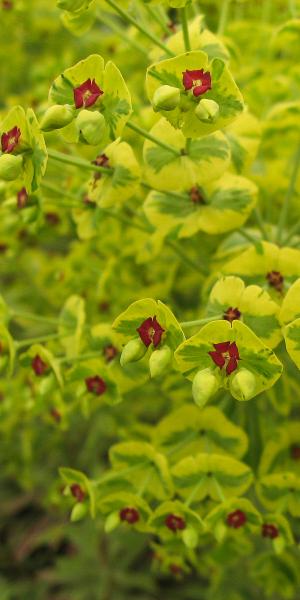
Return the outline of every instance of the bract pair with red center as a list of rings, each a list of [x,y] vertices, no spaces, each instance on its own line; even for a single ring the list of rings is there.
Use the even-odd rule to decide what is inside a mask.
[[[209,530],[211,530],[219,542],[223,541],[226,536],[230,535],[234,536],[240,534],[248,535],[252,533],[260,534],[262,526],[262,519],[260,514],[249,500],[242,498],[232,498],[220,504],[207,515],[205,522]]]
[[[209,352],[209,354],[216,365],[221,369],[224,367],[228,376],[237,369],[240,358],[238,348],[235,342],[226,341],[217,344],[213,344],[215,350]]]
[[[202,95],[212,88],[212,84],[211,75],[209,71],[205,72],[204,69],[196,70],[187,70],[183,72],[183,84],[186,91],[191,90],[194,96],[197,97]]]
[[[119,492],[101,494],[99,505],[100,512],[105,516],[105,530],[107,533],[113,530],[121,524],[127,527],[134,528],[143,531],[148,531],[147,522],[151,513],[151,512],[147,502],[132,492],[125,492],[120,488]]]
[[[187,547],[193,548],[197,546],[200,533],[204,532],[203,522],[195,511],[188,507],[182,502],[178,500],[164,502],[155,510],[151,519],[150,524],[154,530],[164,540],[169,540],[176,537],[181,538],[184,543]]]

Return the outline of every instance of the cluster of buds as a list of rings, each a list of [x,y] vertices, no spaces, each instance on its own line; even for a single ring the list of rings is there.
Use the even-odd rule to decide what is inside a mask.
[[[137,329],[139,336],[132,339],[124,346],[120,360],[121,365],[124,366],[129,363],[138,361],[144,357],[149,347],[154,347],[149,360],[150,377],[157,377],[163,373],[170,363],[172,358],[172,352],[170,347],[166,344],[162,344],[163,335],[165,331],[156,318],[156,316],[145,319]]]

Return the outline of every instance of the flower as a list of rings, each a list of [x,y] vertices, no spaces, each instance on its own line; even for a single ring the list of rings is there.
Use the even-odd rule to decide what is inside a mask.
[[[229,321],[230,323],[234,320],[242,318],[241,317],[241,313],[238,309],[238,308],[229,307],[225,312],[223,316],[223,319]]]
[[[270,286],[274,288],[277,291],[281,293],[283,290],[284,281],[284,277],[282,275],[279,271],[272,271],[267,273],[266,278]]]
[[[36,355],[33,359],[31,364],[32,368],[37,376],[43,376],[48,367],[48,366],[42,359],[39,355]]]
[[[21,131],[19,127],[16,126],[7,132],[4,132],[1,137],[1,144],[2,152],[5,153],[11,153],[14,151],[18,144],[21,135]]]
[[[77,87],[73,90],[74,95],[75,107],[78,109],[83,107],[86,108],[91,106],[95,104],[99,97],[104,93],[95,82],[95,79],[91,80],[90,78],[83,83]]]
[[[186,524],[185,520],[181,517],[173,514],[168,514],[165,520],[165,524],[171,531],[176,532],[177,530],[181,530],[185,529],[186,525]]]
[[[134,524],[139,521],[140,517],[138,510],[134,508],[128,507],[124,507],[126,508],[121,509],[119,513],[119,514],[121,521],[125,521],[130,524]]]
[[[110,362],[117,356],[118,352],[117,348],[114,345],[110,344],[106,346],[105,346],[103,350],[103,353],[106,360],[106,362]]]
[[[242,510],[238,509],[227,515],[226,520],[228,526],[233,528],[236,529],[241,527],[246,523],[247,519],[246,515]]]
[[[274,539],[278,537],[279,535],[279,531],[277,527],[273,524],[263,524],[262,527],[262,535],[263,537],[267,537],[271,539]]]
[[[203,68],[199,70],[187,70],[182,73],[183,77],[183,84],[186,91],[192,90],[195,97],[202,95],[212,88],[211,75],[209,71],[205,72]]]
[[[290,449],[291,458],[296,461],[300,460],[300,446],[296,444],[293,444]]]
[[[100,376],[96,375],[95,376],[89,377],[85,379],[86,387],[89,392],[94,394],[98,396],[104,394],[107,388],[106,384]]]
[[[226,365],[226,374],[229,375],[238,368],[238,362],[240,359],[238,348],[235,342],[230,343],[228,340],[227,342],[222,342],[217,344],[213,344],[215,350],[208,352],[215,364],[221,369]]]
[[[70,486],[70,489],[73,496],[77,501],[78,502],[83,502],[85,498],[85,493],[83,489],[82,489],[80,485],[75,483]]]
[[[17,207],[20,209],[25,208],[28,200],[28,195],[25,187],[22,187],[17,194]]]
[[[140,326],[137,330],[139,334],[141,339],[147,348],[152,342],[155,348],[158,346],[161,340],[163,334],[165,330],[161,326],[157,320],[155,315],[152,319],[152,317],[147,318]]]
[[[196,204],[205,204],[205,197],[203,191],[198,186],[194,186],[190,189],[189,194],[190,198],[193,203]]]

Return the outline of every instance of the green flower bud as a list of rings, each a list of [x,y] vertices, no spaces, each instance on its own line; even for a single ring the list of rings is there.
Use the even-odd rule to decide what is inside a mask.
[[[154,94],[153,101],[153,107],[155,111],[163,110],[168,111],[175,109],[179,105],[180,99],[180,89],[167,85],[163,85],[156,90]]]
[[[21,155],[5,154],[0,155],[0,179],[7,181],[12,181],[16,179],[21,175],[22,171],[23,163],[23,159]]]
[[[141,340],[140,338],[134,338],[127,343],[124,347],[120,359],[120,363],[122,367],[129,363],[138,361],[144,356],[147,351],[147,348]]]
[[[197,547],[198,541],[198,534],[196,530],[192,527],[188,527],[183,531],[182,536],[183,541],[185,545],[189,548],[193,548]]]
[[[97,145],[101,143],[105,137],[107,128],[105,119],[103,115],[98,112],[94,112],[87,110],[81,110],[76,120],[76,127],[80,135],[81,141],[85,142],[91,145]]]
[[[105,521],[104,528],[105,532],[108,533],[112,532],[120,523],[120,520],[119,511],[116,511],[109,514]]]
[[[219,115],[219,105],[214,100],[208,99],[202,99],[197,106],[195,110],[195,114],[200,121],[208,123],[214,123],[217,119]]]
[[[242,401],[246,401],[250,399],[255,395],[256,383],[255,376],[251,372],[246,369],[241,369],[232,377],[231,384],[231,389],[233,394],[237,399]]]
[[[160,376],[163,373],[170,363],[172,358],[172,351],[170,347],[165,344],[161,349],[154,350],[149,360],[149,364],[150,374],[152,378]]]
[[[80,520],[85,517],[88,511],[88,507],[87,504],[83,503],[76,503],[72,509],[70,518],[71,522],[75,522]]]
[[[195,403],[200,407],[203,407],[206,403],[214,394],[218,390],[219,384],[217,377],[212,373],[211,369],[205,369],[197,372],[194,378],[192,388],[192,392]]]
[[[46,112],[42,118],[40,126],[41,130],[46,132],[62,128],[68,125],[73,119],[75,114],[75,110],[72,106],[68,105],[55,105],[48,108]]]

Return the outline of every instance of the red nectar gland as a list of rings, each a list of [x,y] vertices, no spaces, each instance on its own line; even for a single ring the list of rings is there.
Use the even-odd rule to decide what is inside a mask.
[[[70,486],[70,489],[73,496],[77,501],[78,502],[82,503],[84,500],[86,495],[84,491],[81,487],[80,485],[75,483]]]
[[[153,343],[153,346],[156,347],[158,346],[161,340],[163,334],[165,330],[161,326],[157,320],[155,315],[154,318],[150,317],[143,321],[139,328],[137,330],[139,334],[141,339],[147,348]]]
[[[265,537],[272,539],[274,539],[278,537],[279,535],[279,531],[277,527],[273,524],[263,524],[262,527],[262,536]]]
[[[134,524],[139,521],[140,518],[138,510],[134,508],[128,507],[124,507],[126,508],[121,509],[119,513],[120,519],[121,521],[125,521],[130,524]]]
[[[32,368],[37,376],[43,376],[48,368],[48,366],[42,359],[39,355],[36,355],[33,359],[31,364]]]
[[[270,286],[280,293],[283,291],[284,282],[284,278],[282,274],[278,271],[272,271],[267,273],[266,278]]]
[[[168,514],[165,520],[165,524],[171,531],[175,532],[180,530],[184,530],[186,528],[186,524],[185,520],[181,517],[173,514]]]
[[[245,524],[247,520],[246,514],[242,511],[238,509],[228,514],[226,520],[228,526],[232,528],[237,529],[245,525]]]
[[[88,79],[79,86],[73,90],[74,96],[74,100],[76,109],[83,108],[87,108],[93,106],[101,95],[104,93],[96,83],[95,80]]]
[[[86,387],[88,391],[89,392],[94,394],[95,395],[99,396],[105,393],[107,386],[105,382],[100,376],[96,375],[96,376],[89,377],[85,379]]]
[[[16,126],[7,132],[4,132],[1,137],[1,144],[2,152],[7,154],[11,153],[15,150],[18,145],[21,134],[21,130]]]
[[[194,96],[198,97],[204,94],[212,88],[211,76],[209,72],[205,72],[202,68],[201,70],[187,70],[182,73],[183,77],[183,84],[186,91],[192,90]]]
[[[223,319],[229,321],[230,323],[235,320],[239,320],[241,317],[241,313],[238,309],[238,308],[229,307],[223,316]]]
[[[208,352],[212,359],[215,364],[221,369],[225,367],[227,376],[229,375],[238,368],[238,362],[240,359],[238,348],[235,342],[231,342],[227,341],[213,345],[216,350]]]

